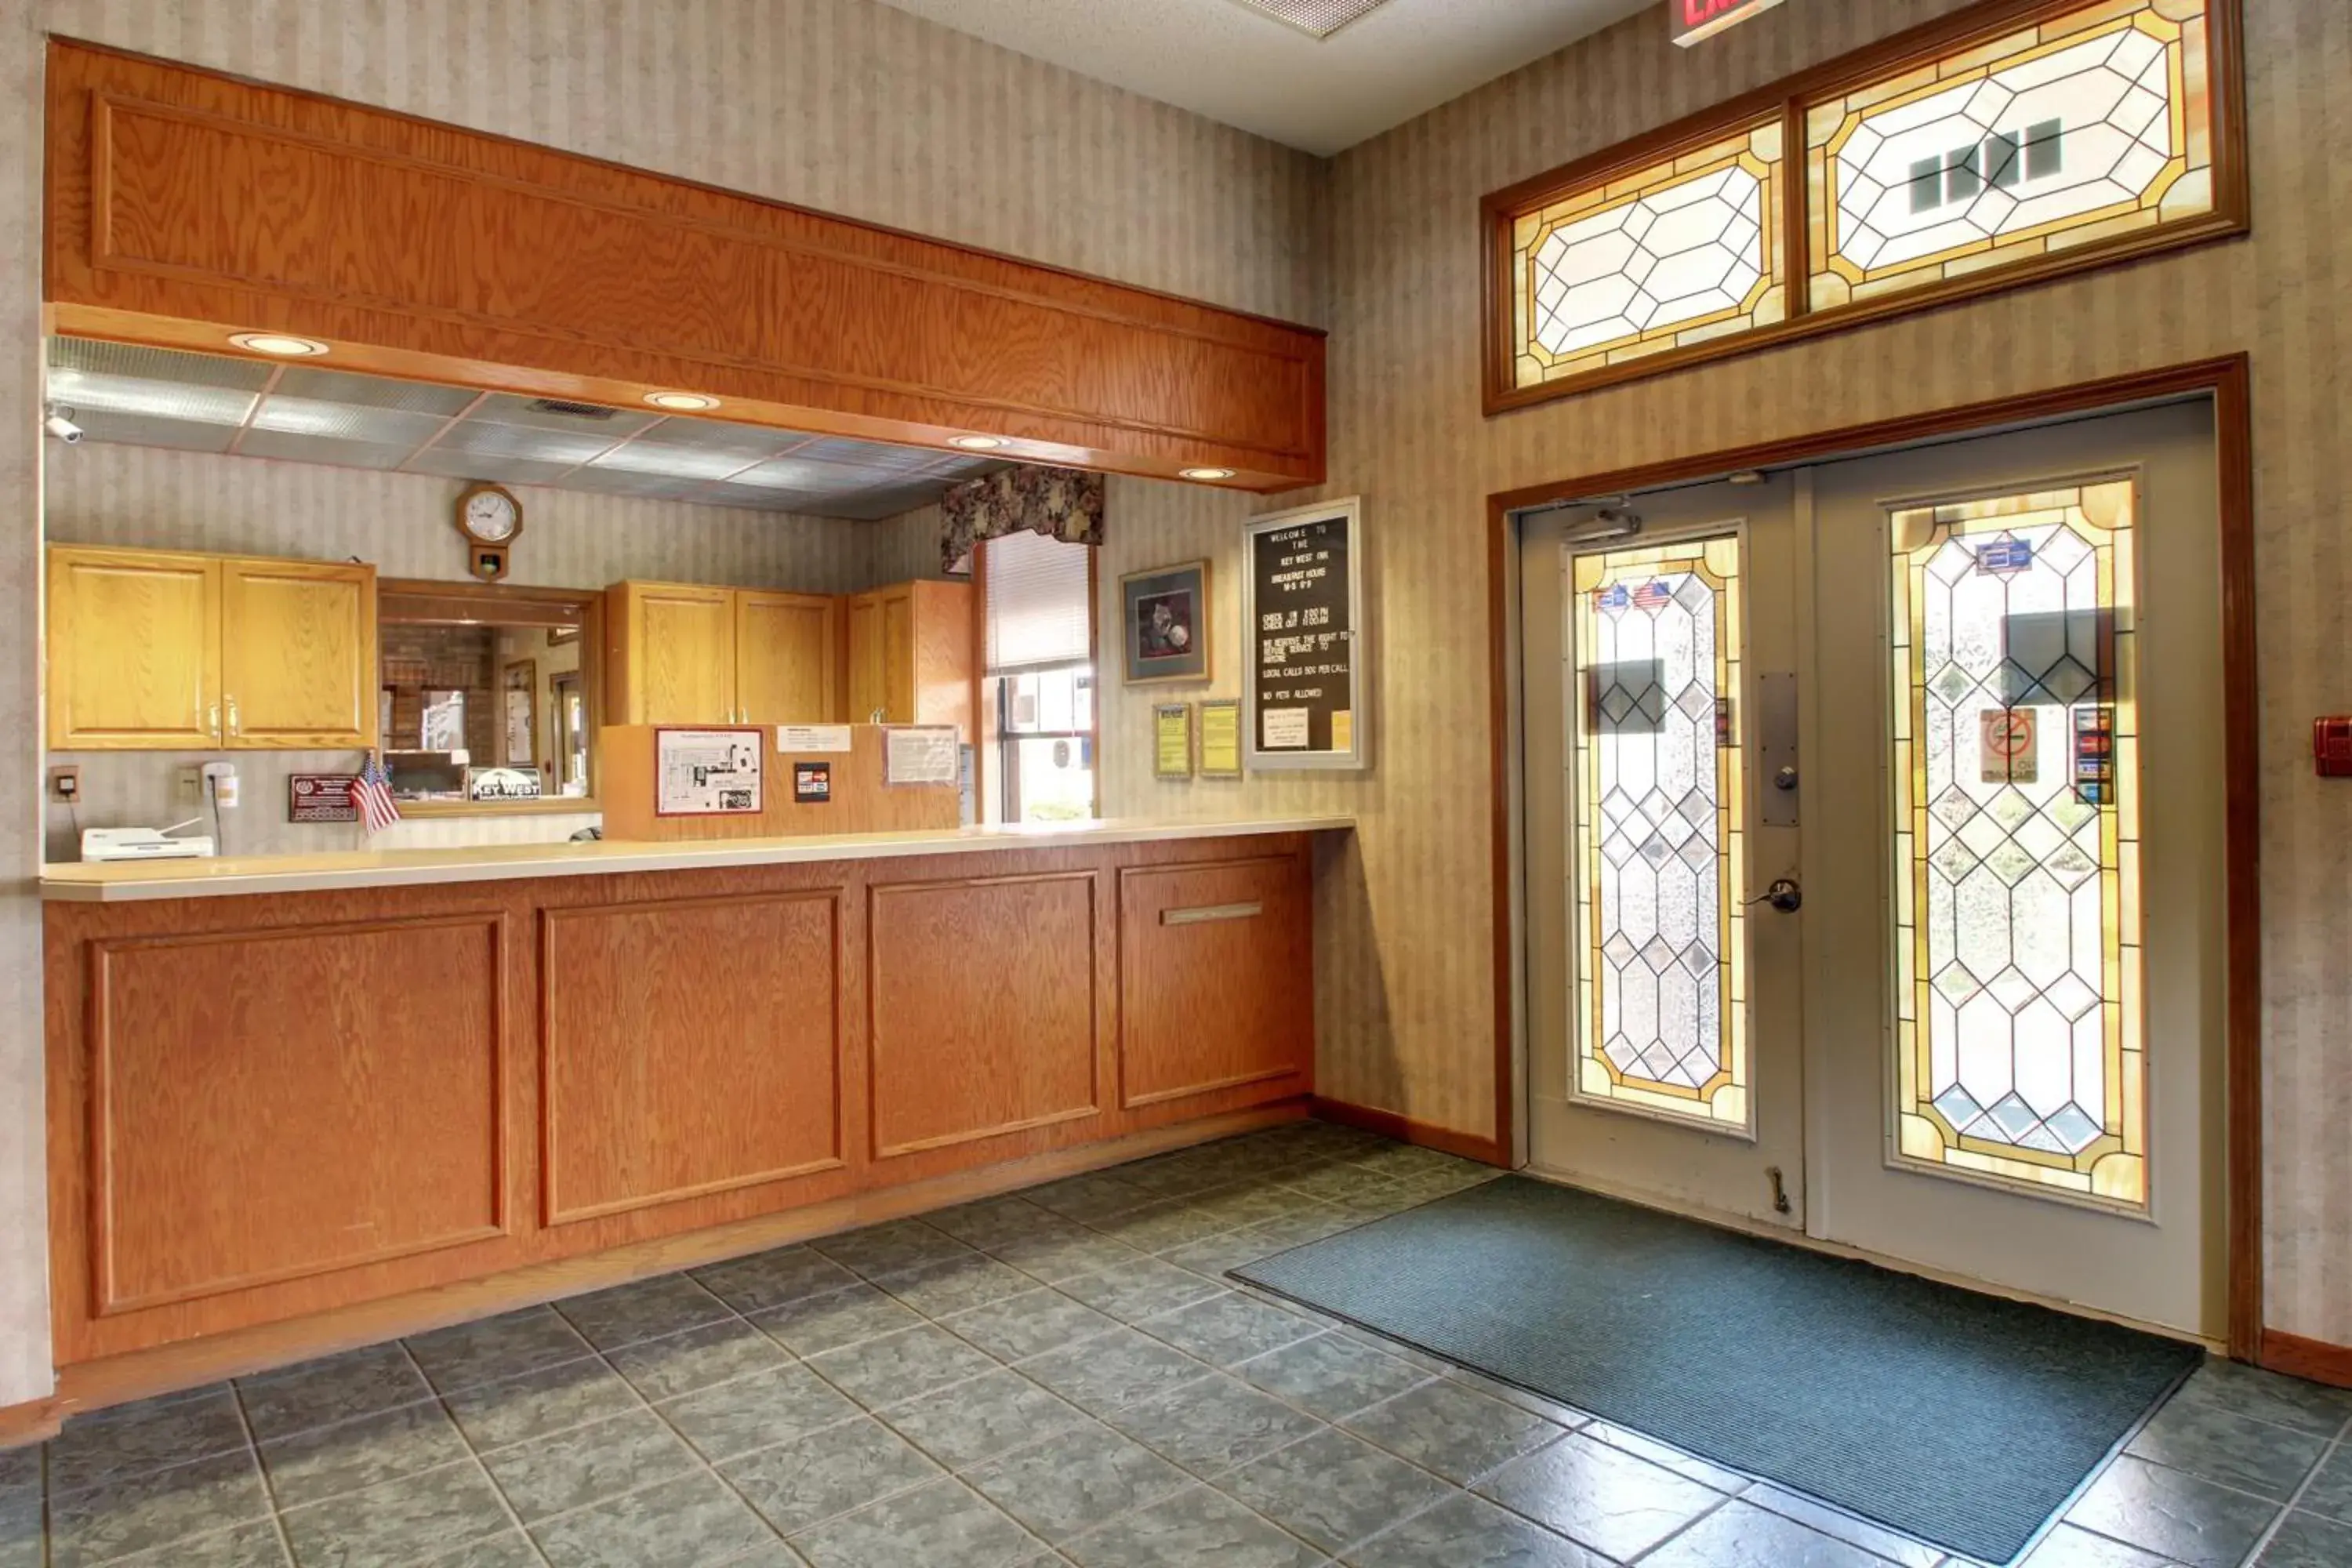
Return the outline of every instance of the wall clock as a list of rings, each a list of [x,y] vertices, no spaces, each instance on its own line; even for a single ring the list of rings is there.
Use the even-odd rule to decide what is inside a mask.
[[[456,510],[456,525],[467,542],[469,571],[478,578],[486,582],[500,580],[507,574],[510,547],[523,526],[522,510],[518,500],[504,488],[492,484],[472,484],[458,496]]]

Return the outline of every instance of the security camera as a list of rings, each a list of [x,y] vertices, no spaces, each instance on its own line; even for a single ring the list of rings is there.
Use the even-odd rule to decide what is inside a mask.
[[[70,410],[61,410],[53,406],[47,411],[45,420],[45,429],[48,436],[68,444],[79,444],[85,437],[85,431],[69,417]]]

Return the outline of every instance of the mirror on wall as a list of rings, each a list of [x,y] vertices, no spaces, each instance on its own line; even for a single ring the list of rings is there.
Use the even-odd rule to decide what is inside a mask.
[[[593,710],[602,595],[593,591],[394,579],[382,584],[379,605],[379,709],[383,750],[396,797],[403,805],[447,811],[509,811],[544,802],[551,809],[589,809],[594,795]]]

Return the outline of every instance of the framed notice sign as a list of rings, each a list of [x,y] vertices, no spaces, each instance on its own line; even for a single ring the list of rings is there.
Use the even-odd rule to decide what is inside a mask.
[[[1363,632],[1360,498],[1349,498],[1254,519],[1244,529],[1244,748],[1251,769],[1358,769],[1369,763],[1367,641]]]
[[[767,731],[755,729],[718,730],[659,728],[656,731],[656,812],[657,816],[755,815],[762,809],[762,754]]]

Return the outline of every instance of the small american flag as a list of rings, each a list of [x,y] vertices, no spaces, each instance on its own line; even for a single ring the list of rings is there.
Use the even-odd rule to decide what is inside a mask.
[[[1654,579],[1639,585],[1633,590],[1632,602],[1634,607],[1645,609],[1655,609],[1664,606],[1671,599],[1671,591],[1668,584],[1662,580]]]
[[[393,794],[391,776],[380,755],[371,754],[360,772],[354,791],[366,830],[371,835],[385,830],[402,819]]]

